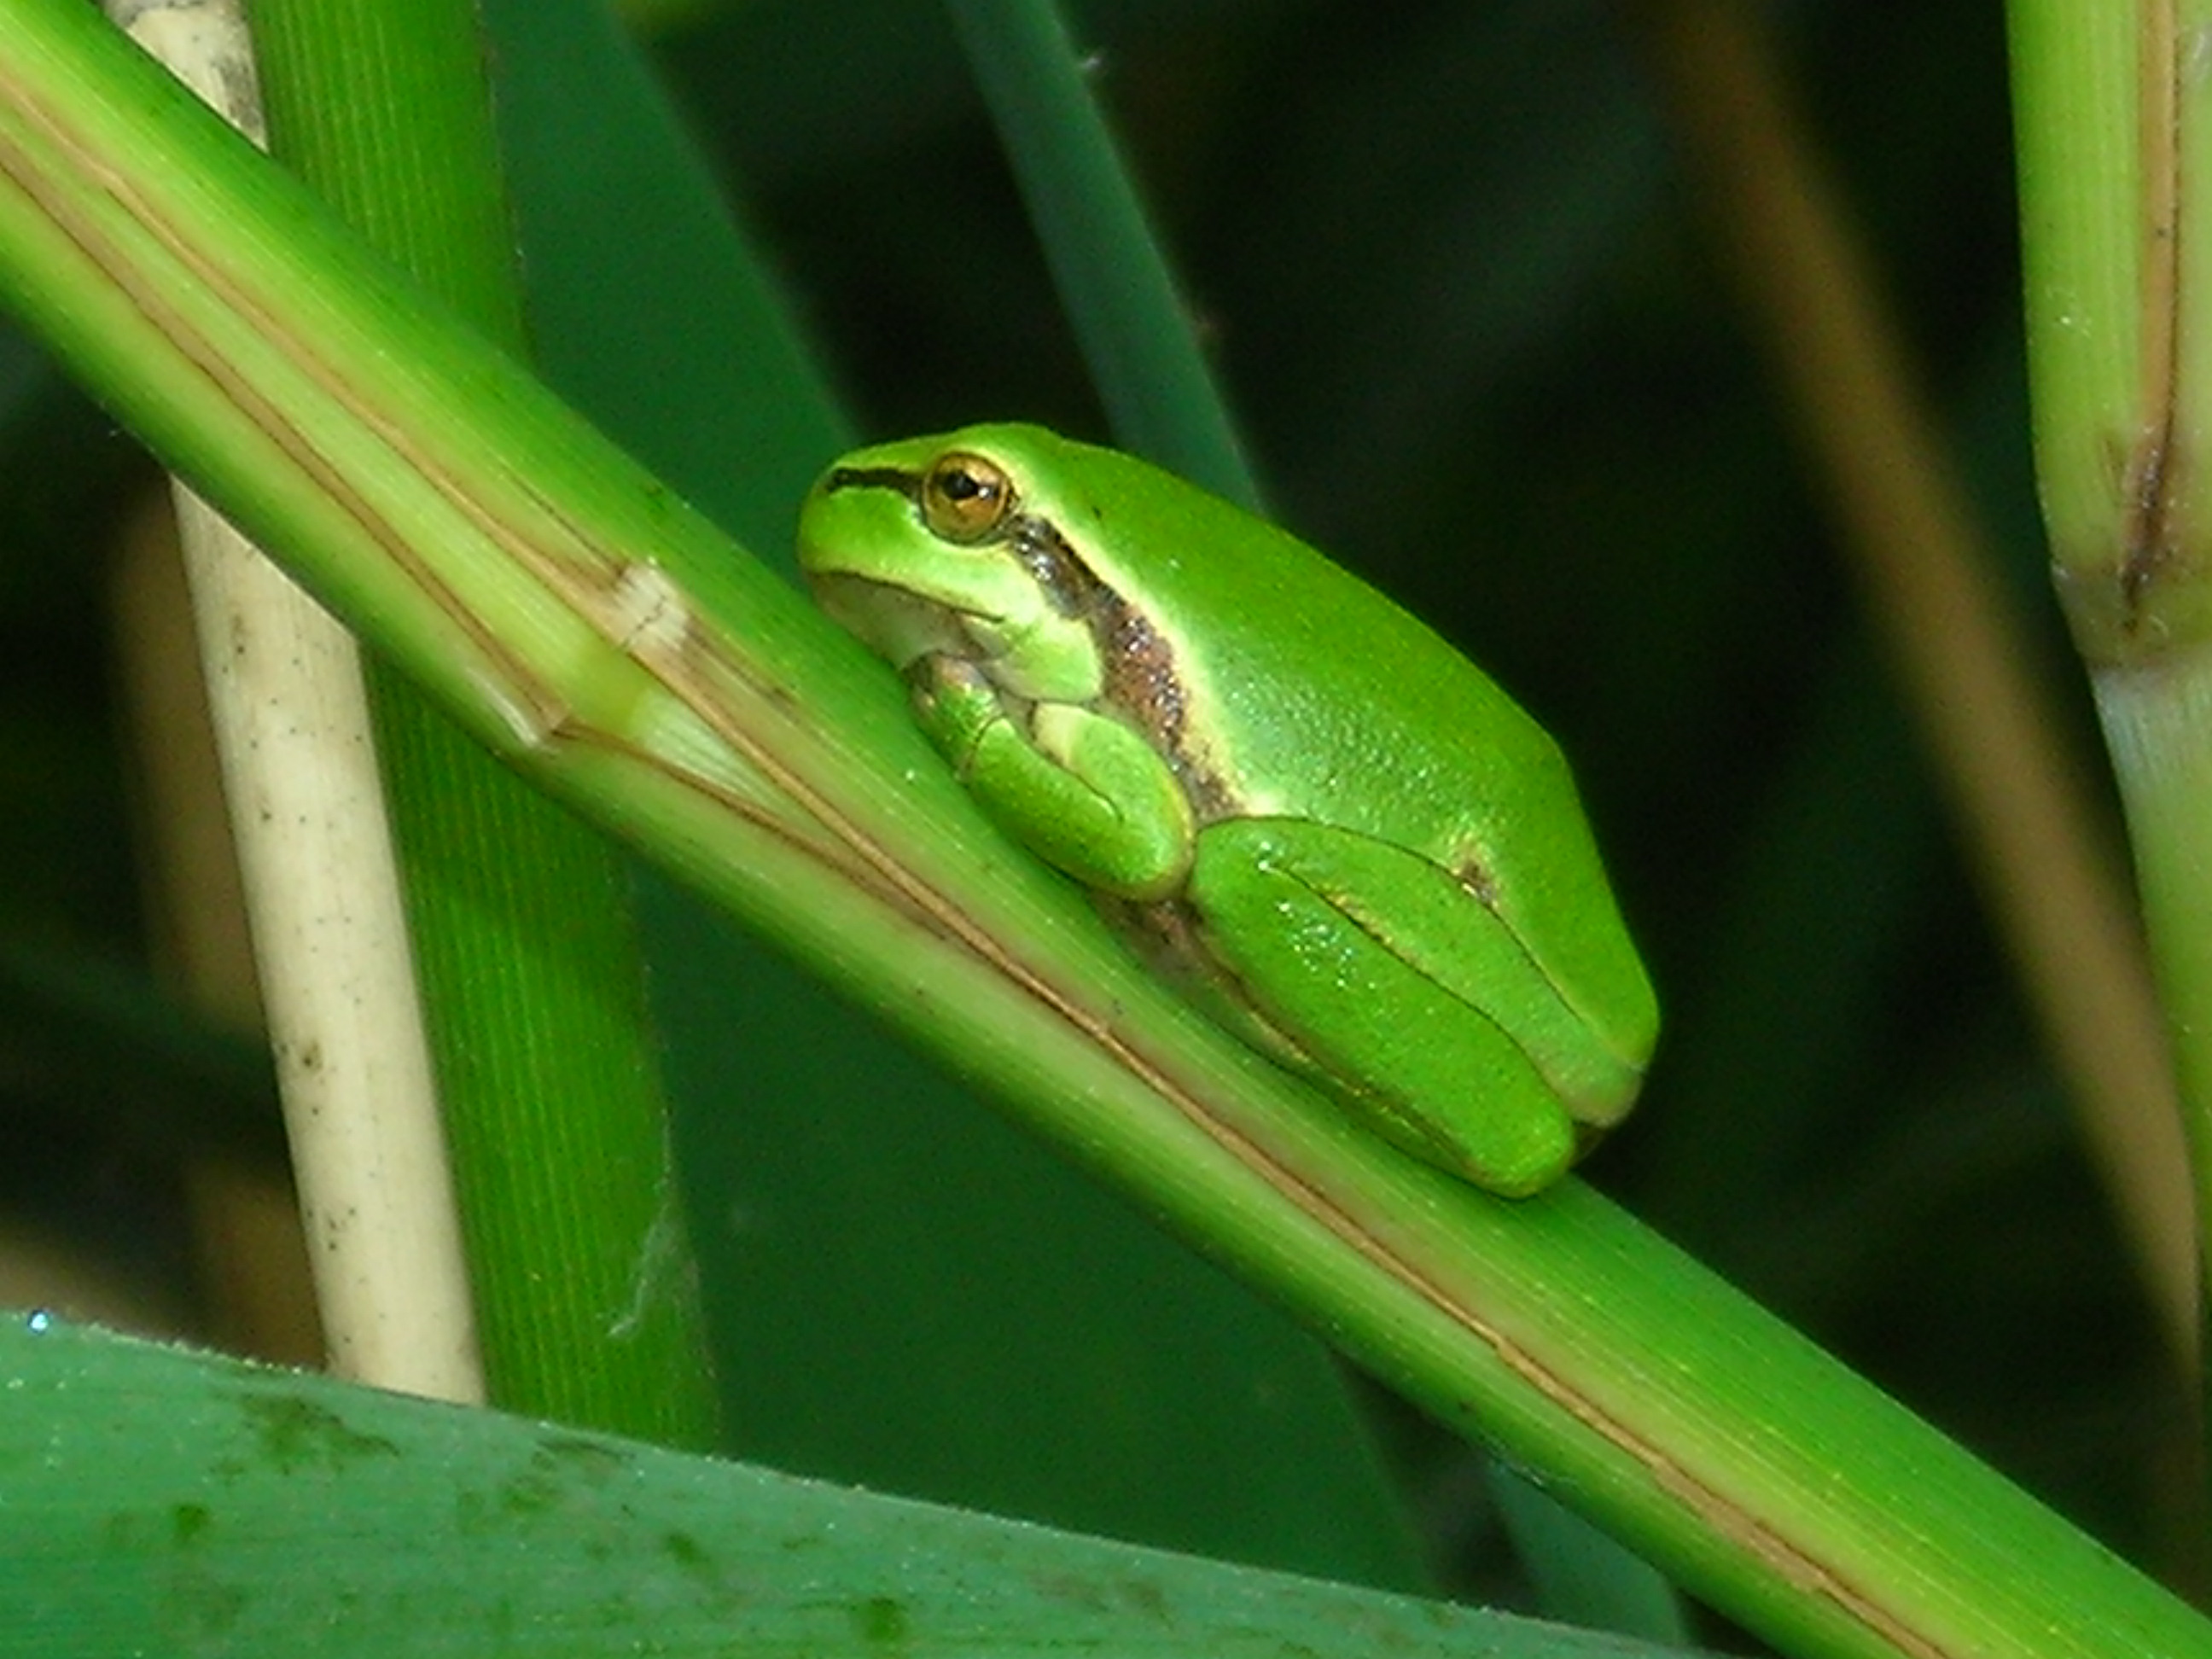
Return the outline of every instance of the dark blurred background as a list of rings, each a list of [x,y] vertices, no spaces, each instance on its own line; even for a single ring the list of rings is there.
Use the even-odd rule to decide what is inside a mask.
[[[1377,4],[1092,0],[1076,8],[1101,94],[1121,129],[1267,485],[1285,520],[1437,623],[1522,699],[1567,746],[1669,1016],[1662,1057],[1639,1113],[1588,1170],[1598,1185],[2062,1509],[2136,1559],[2176,1560],[2181,1398],[2055,1083],[1989,930],[1883,654],[1855,605],[1814,480],[1680,153],[1632,7],[1574,0]],[[174,1164],[210,1121],[250,1141],[265,1097],[235,1049],[181,1033],[75,1035],[86,967],[145,958],[132,767],[118,732],[103,546],[145,471],[131,445],[3,332],[0,340],[0,1215],[38,1245],[89,1261],[190,1326]],[[653,55],[871,435],[1021,416],[1099,436],[1099,417],[993,137],[938,9],[910,0],[764,0],[663,22]],[[1801,3],[1758,12],[1852,214],[2085,755],[2094,731],[2048,596],[2029,465],[2002,18],[1995,5]],[[1401,1444],[1447,1541],[1463,1483],[1456,1453],[1404,1423]]]

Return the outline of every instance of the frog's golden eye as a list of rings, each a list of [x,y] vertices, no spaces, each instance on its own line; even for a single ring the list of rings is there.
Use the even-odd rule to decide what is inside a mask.
[[[1013,509],[1016,496],[1012,482],[1005,471],[991,460],[973,453],[955,451],[937,458],[922,478],[919,504],[924,521],[932,532],[953,543],[975,543],[988,538],[1002,526]]]

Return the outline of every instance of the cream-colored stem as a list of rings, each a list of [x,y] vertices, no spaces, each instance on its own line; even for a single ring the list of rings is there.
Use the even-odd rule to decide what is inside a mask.
[[[175,496],[196,623],[322,1317],[334,1371],[380,1387],[446,1399],[479,1401],[484,1395],[458,1222],[357,651],[351,638],[222,518],[180,487]],[[139,43],[258,143],[262,135],[248,36],[236,0],[110,0],[108,11]]]

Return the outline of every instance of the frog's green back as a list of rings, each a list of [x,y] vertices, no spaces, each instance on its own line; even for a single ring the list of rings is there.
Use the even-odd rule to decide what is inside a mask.
[[[1530,950],[1577,1002],[1620,1008],[1650,1004],[1649,987],[1620,919],[1564,757],[1548,735],[1490,679],[1419,620],[1288,533],[1139,460],[1030,427],[994,427],[973,432],[977,445],[1015,462],[1028,509],[1058,524],[1104,582],[1155,616],[1175,619],[1177,670],[1188,687],[1192,740],[1249,815],[1314,817],[1407,846],[1477,876]]]
[[[1060,525],[1101,579],[1149,612],[1177,619],[1176,656],[1194,714],[1224,754],[1235,757],[1249,811],[1328,812],[1334,821],[1383,835],[1419,834],[1432,852],[1476,826],[1555,813],[1574,797],[1558,747],[1497,685],[1418,619],[1292,536],[1144,462],[1031,428],[1010,428],[1020,435],[1025,506]]]

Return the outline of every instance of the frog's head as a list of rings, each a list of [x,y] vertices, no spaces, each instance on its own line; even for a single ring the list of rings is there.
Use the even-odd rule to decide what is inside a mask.
[[[848,454],[817,481],[802,507],[798,528],[799,562],[824,611],[869,647],[903,671],[928,657],[949,658],[980,668],[1002,691],[1032,701],[1088,701],[1102,684],[1099,654],[1083,617],[1083,575],[1048,519],[1032,510],[1026,482],[1036,468],[1028,429],[995,426],[883,445]]]

